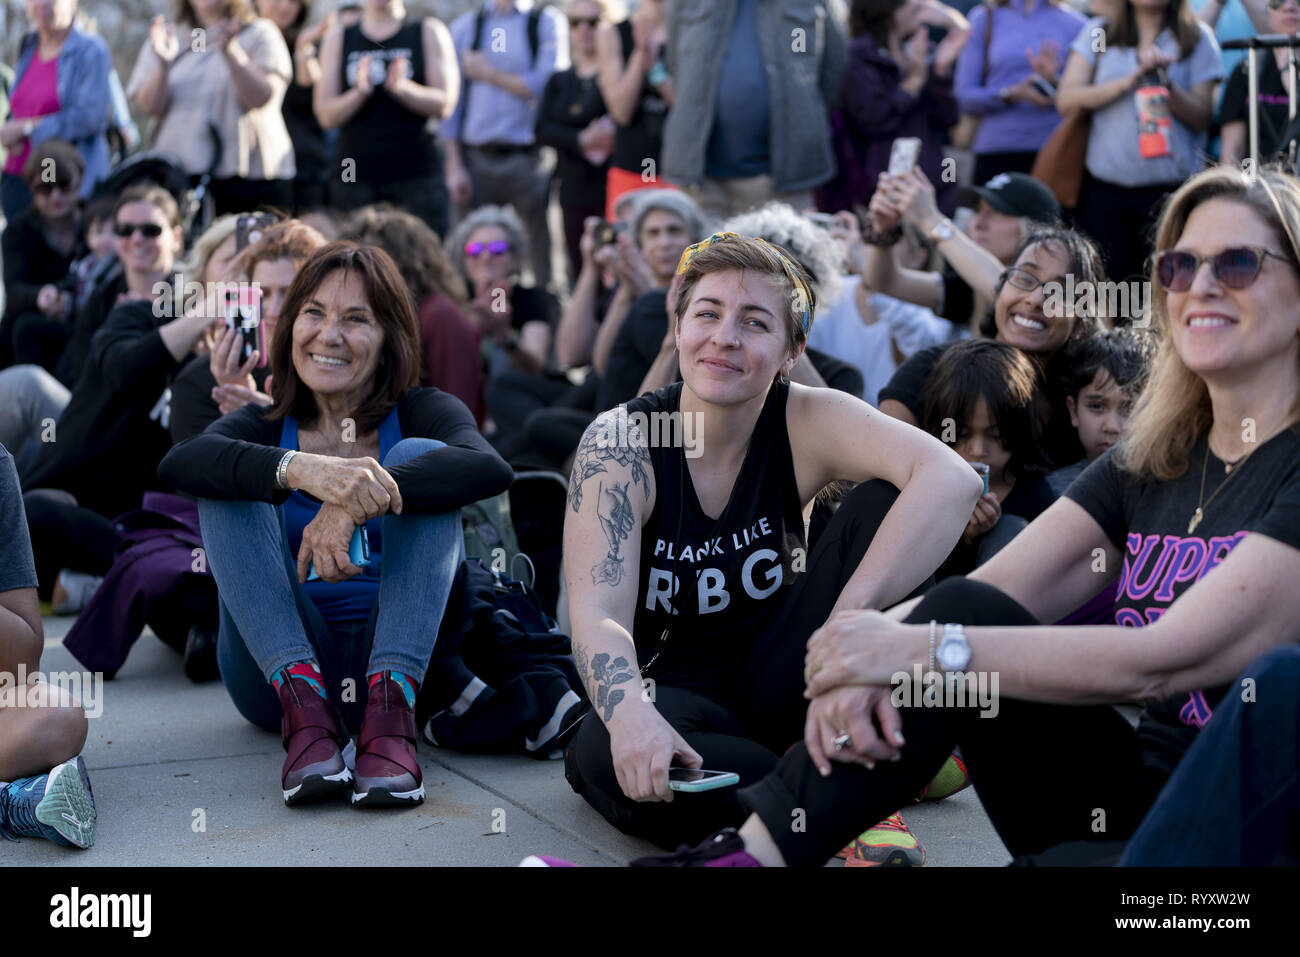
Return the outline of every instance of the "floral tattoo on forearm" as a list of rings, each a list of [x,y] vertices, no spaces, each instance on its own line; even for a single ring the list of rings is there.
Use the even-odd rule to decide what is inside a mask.
[[[627,658],[620,656],[611,660],[611,654],[601,652],[590,659],[582,647],[575,644],[573,648],[574,661],[580,676],[591,693],[594,707],[606,723],[611,719],[614,709],[625,697],[625,691],[614,686],[635,680],[635,672]]]
[[[607,472],[606,464],[610,462],[629,469],[632,482],[643,486],[648,499],[650,492],[648,472],[650,460],[649,450],[635,426],[625,427],[626,444],[621,445],[610,442],[610,428],[596,427],[588,428],[574,457],[569,490],[569,503],[575,513],[581,509],[584,483],[594,475]]]

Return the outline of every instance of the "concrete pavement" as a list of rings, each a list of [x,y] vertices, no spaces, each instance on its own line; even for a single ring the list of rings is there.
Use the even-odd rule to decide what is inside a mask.
[[[219,682],[196,686],[182,675],[180,656],[146,631],[113,682],[104,683],[102,716],[92,720],[85,752],[98,808],[98,835],[94,849],[73,852],[38,840],[0,841],[0,865],[194,866],[249,865],[396,865],[513,866],[530,853],[545,853],[588,866],[618,866],[655,848],[616,831],[569,789],[560,762],[509,756],[466,755],[419,744],[428,799],[420,808],[401,811],[361,811],[341,803],[287,809],[277,788],[283,755],[279,737],[253,728],[238,715]],[[905,820],[927,849],[927,866],[1003,865],[1010,859],[970,789],[945,801],[904,809]],[[47,617],[43,671],[80,670],[61,642],[73,619]]]

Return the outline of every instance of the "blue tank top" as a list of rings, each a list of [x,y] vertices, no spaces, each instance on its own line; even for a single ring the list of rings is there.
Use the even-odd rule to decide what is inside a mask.
[[[371,564],[355,577],[339,583],[331,583],[320,580],[309,581],[304,586],[306,595],[314,604],[327,624],[368,620],[378,595],[382,540],[382,517],[367,521],[366,527],[371,553]],[[305,526],[317,515],[322,503],[312,496],[299,490],[293,490],[283,505],[286,529],[291,555],[297,556]],[[396,406],[379,425],[380,462],[402,437],[397,411]],[[279,447],[287,450],[299,448],[299,429],[296,417],[288,414],[283,421]]]

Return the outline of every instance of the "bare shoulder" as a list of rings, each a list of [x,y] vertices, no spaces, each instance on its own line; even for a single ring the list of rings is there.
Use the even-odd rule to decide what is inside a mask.
[[[653,509],[655,498],[655,487],[652,463],[647,438],[638,426],[635,416],[629,416],[625,408],[617,408],[602,413],[588,426],[575,453],[570,480],[568,503],[574,514],[582,511],[584,500],[595,484],[601,485],[622,483],[620,487],[627,493],[636,492],[643,506],[642,514],[647,517]]]

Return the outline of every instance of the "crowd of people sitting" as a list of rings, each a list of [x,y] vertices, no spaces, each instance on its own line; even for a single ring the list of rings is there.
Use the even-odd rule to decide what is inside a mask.
[[[33,675],[28,708],[0,699],[0,833],[90,847],[96,825],[80,703],[39,679],[44,615],[76,615],[64,645],[85,668],[113,677],[146,626],[177,651],[191,681],[221,680],[244,720],[283,737],[285,805],[349,795],[351,804],[409,806],[426,800],[417,745],[447,743],[453,722],[475,720],[478,747],[561,757],[570,787],[613,825],[673,853],[644,865],[922,865],[925,850],[898,810],[973,786],[1005,846],[1017,859],[1138,864],[1297,862],[1300,811],[1292,750],[1299,728],[1300,553],[1300,198],[1281,53],[1262,57],[1259,110],[1247,108],[1245,74],[1219,51],[1220,0],[949,3],[932,0],[663,0],[476,3],[447,25],[393,0],[348,0],[327,12],[295,0],[185,0],[154,20],[125,86],[74,0],[26,0],[30,28],[4,89],[3,318],[0,322],[0,673]],[[518,599],[540,623],[491,667],[467,651],[487,603]],[[996,715],[898,697],[913,673],[933,691],[967,674],[1001,678]],[[1249,1],[1252,30],[1300,33],[1298,0]],[[1074,784],[1041,800],[1042,754],[1068,752]],[[150,122],[147,152],[134,156],[128,103]],[[517,584],[510,550],[538,557]],[[1240,781],[1205,798],[1204,780]]]

